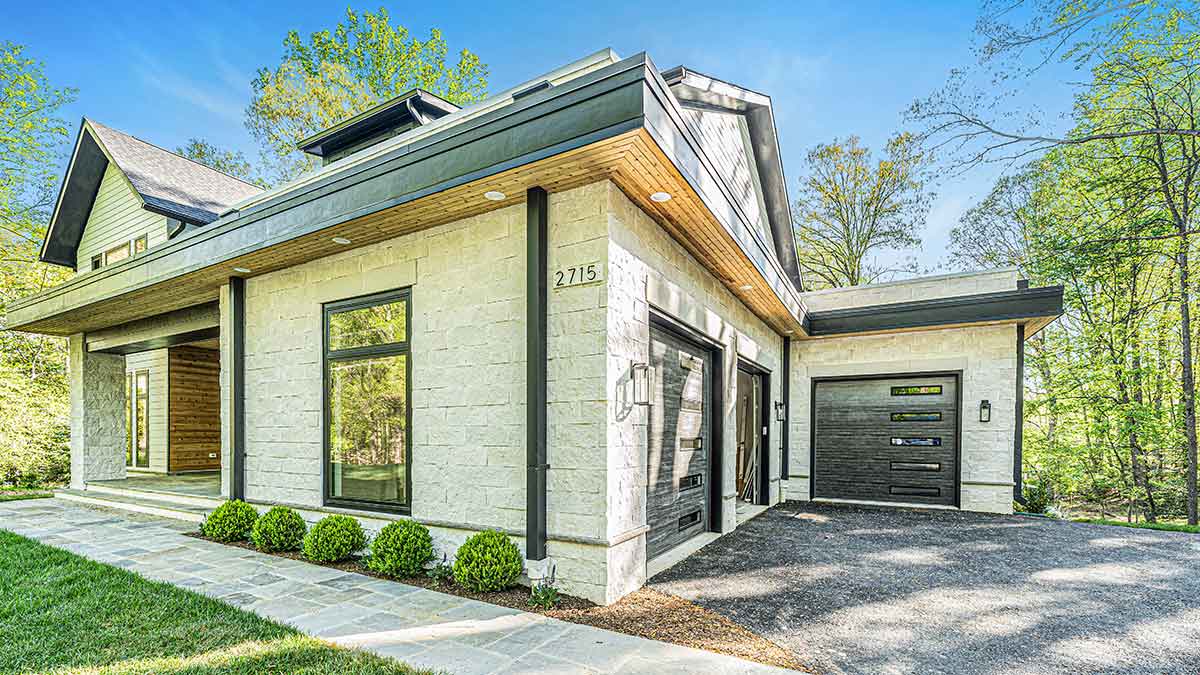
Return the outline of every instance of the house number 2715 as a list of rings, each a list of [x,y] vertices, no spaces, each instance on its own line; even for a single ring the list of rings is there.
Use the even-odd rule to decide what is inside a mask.
[[[553,287],[557,289],[603,281],[603,266],[599,261],[556,269],[553,273]]]

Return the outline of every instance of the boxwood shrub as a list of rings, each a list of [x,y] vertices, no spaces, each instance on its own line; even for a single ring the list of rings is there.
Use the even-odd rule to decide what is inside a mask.
[[[300,548],[307,530],[307,525],[301,516],[293,509],[283,506],[274,506],[258,519],[251,530],[251,540],[257,549],[264,552],[294,551]]]
[[[310,529],[303,541],[303,551],[306,558],[315,562],[335,562],[347,560],[352,554],[366,547],[366,536],[360,524],[353,517],[342,515],[331,515],[320,520]]]
[[[258,518],[258,513],[252,506],[241,500],[228,500],[212,511],[201,524],[201,532],[204,536],[223,542],[246,541]]]
[[[412,520],[404,520],[391,523],[384,527],[372,541],[370,557],[365,561],[368,568],[381,574],[400,577],[412,577],[421,573],[425,565],[433,556],[432,538],[427,527]]]
[[[503,532],[488,530],[472,536],[458,549],[454,566],[454,578],[457,583],[467,589],[476,592],[484,592],[504,590],[515,584],[523,569],[523,557],[516,545]]]

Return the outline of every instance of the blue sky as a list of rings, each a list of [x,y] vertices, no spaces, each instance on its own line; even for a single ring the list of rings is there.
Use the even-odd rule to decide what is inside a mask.
[[[798,177],[805,151],[816,143],[857,133],[873,149],[899,128],[907,105],[941,85],[950,69],[970,63],[970,37],[978,9],[970,2],[857,3],[833,2],[714,2],[658,3],[609,0],[598,3],[526,2],[508,4],[447,2],[386,4],[394,20],[423,37],[430,27],[440,27],[453,50],[468,47],[490,65],[490,90],[500,90],[606,46],[624,56],[645,50],[661,69],[681,64],[772,95],[788,180]],[[29,55],[44,61],[53,84],[78,87],[80,95],[65,113],[74,124],[84,115],[171,149],[193,136],[258,155],[241,121],[250,93],[249,83],[257,68],[277,64],[285,31],[293,28],[305,33],[334,25],[344,15],[344,4],[295,2],[191,3],[184,5],[98,1],[25,3],[10,11],[0,38],[27,45]],[[925,246],[912,253],[924,268],[933,269],[943,261],[947,234],[963,210],[985,193],[995,173],[977,173],[941,183],[924,235]]]

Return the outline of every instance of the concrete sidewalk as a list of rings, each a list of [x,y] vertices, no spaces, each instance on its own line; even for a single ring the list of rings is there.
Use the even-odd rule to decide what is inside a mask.
[[[345,646],[361,647],[415,665],[461,675],[512,673],[668,673],[759,674],[792,672],[700,650],[625,635],[393,582],[186,537],[196,525],[154,517],[101,510],[53,499],[0,503],[0,527],[52,546],[204,594],[295,627],[311,635]]]

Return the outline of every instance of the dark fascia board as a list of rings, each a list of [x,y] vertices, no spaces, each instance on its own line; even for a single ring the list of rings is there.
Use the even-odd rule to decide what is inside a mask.
[[[743,213],[730,187],[725,183],[680,114],[677,101],[644,53],[638,54],[446,128],[309,182],[226,214],[208,226],[187,231],[171,241],[125,261],[80,276],[9,306],[9,326],[14,329],[67,311],[232,260],[237,257],[461,185],[644,127],[747,255],[790,312],[801,322],[805,313],[797,291]]]
[[[84,227],[108,165],[108,159],[95,138],[86,128],[86,119],[81,121],[72,157],[62,181],[52,218],[44,239],[39,257],[39,261],[74,269],[77,264],[76,252],[82,237]]]
[[[422,115],[435,119],[456,111],[459,107],[421,89],[413,89],[390,100],[373,107],[301,141],[298,147],[303,152],[320,158],[356,144],[387,129],[396,127],[411,121],[421,126],[425,120],[412,114],[412,106],[416,106]]]
[[[632,131],[642,127],[645,55],[635,55],[460,123],[304,185],[270,197],[239,211],[232,211],[206,227],[187,232],[168,243],[121,262],[83,275],[9,305],[8,317],[11,329],[81,306],[228,261],[239,256],[433,194],[466,183]]]
[[[736,194],[725,181],[713,162],[702,149],[703,144],[682,117],[678,100],[663,77],[649,64],[646,78],[648,93],[645,109],[645,127],[650,134],[713,214],[714,213],[796,320],[804,324],[805,310],[798,290],[774,252],[774,244],[764,241],[741,206]]]
[[[219,326],[202,329],[153,338],[137,342],[127,343],[112,348],[95,350],[95,352],[125,355],[156,349],[173,347],[210,339],[218,338],[220,334]]]
[[[1049,286],[916,301],[812,312],[809,316],[808,334],[813,337],[953,325],[1054,318],[1062,314],[1063,302],[1063,286]]]
[[[661,74],[663,79],[680,100],[693,104],[742,114],[746,119],[751,143],[756,159],[756,167],[772,232],[775,254],[795,287],[800,291],[804,290],[796,252],[797,248],[785,177],[770,96],[698,72],[680,65]],[[722,84],[722,91],[718,92],[700,85],[705,82]]]

